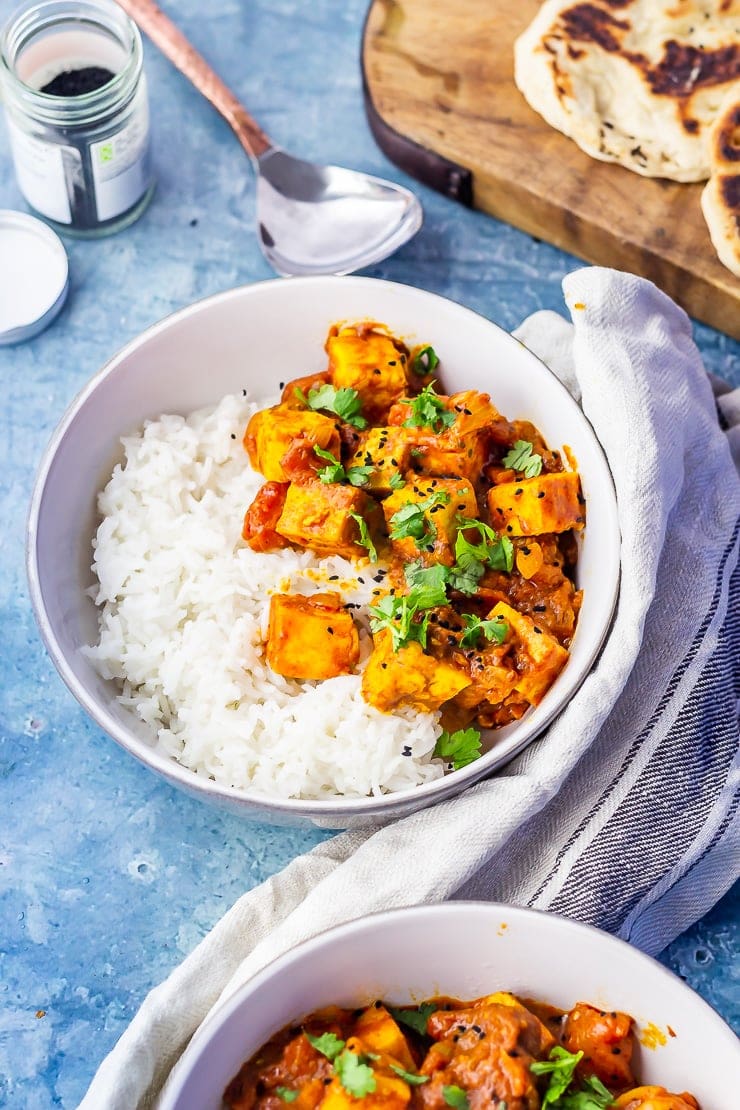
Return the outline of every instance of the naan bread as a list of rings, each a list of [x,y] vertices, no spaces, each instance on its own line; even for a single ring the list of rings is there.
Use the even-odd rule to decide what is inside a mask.
[[[735,275],[740,276],[740,86],[728,96],[710,133],[711,178],[702,193],[701,203],[712,241],[721,262]]]
[[[704,180],[710,175],[709,130],[729,89],[740,82],[740,0],[593,0],[584,3],[547,0],[530,26],[515,44],[515,80],[528,102],[547,122],[576,141],[583,150],[597,159],[616,162],[642,175],[662,177],[684,182]]]

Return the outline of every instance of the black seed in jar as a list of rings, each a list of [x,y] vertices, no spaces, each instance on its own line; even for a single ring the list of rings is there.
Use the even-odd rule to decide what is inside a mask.
[[[114,76],[113,72],[104,67],[96,66],[87,66],[61,72],[38,91],[47,95],[69,98],[83,95],[93,92],[107,84]]]

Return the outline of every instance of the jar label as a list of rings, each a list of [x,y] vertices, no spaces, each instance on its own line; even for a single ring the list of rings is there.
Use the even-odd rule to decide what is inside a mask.
[[[148,114],[146,97],[141,95],[139,106],[123,129],[103,140],[89,145],[96,199],[97,218],[100,223],[110,220],[131,208],[146,191],[149,185]]]
[[[23,131],[6,112],[6,118],[18,184],[27,202],[39,213],[59,223],[68,224],[72,222],[67,179],[73,180],[81,176],[82,170],[80,154],[73,148],[43,142]]]

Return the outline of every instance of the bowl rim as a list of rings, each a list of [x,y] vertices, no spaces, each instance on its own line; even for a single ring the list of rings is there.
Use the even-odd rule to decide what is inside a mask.
[[[228,1023],[247,998],[298,959],[320,954],[325,947],[354,934],[361,937],[364,929],[386,924],[391,928],[398,919],[431,918],[437,920],[441,935],[446,935],[445,920],[472,914],[490,918],[506,917],[507,925],[513,920],[527,926],[526,922],[548,920],[553,931],[553,946],[557,944],[558,933],[568,932],[583,936],[584,943],[594,938],[609,948],[623,953],[636,964],[650,970],[691,998],[703,1021],[711,1025],[717,1037],[722,1037],[735,1050],[740,1066],[740,1041],[731,1028],[713,1007],[676,974],[657,960],[622,939],[595,926],[544,910],[496,902],[460,900],[430,903],[375,911],[327,928],[292,947],[259,970],[224,1000],[217,1003],[193,1035],[172,1069],[163,1089],[160,1110],[175,1110],[176,1101],[214,1036]]]
[[[42,641],[61,679],[90,718],[116,743],[151,770],[172,783],[205,799],[260,811],[266,817],[309,818],[315,821],[379,817],[418,801],[417,809],[448,799],[505,766],[545,732],[566,707],[567,701],[556,702],[535,726],[523,724],[521,735],[500,760],[494,748],[469,765],[426,783],[382,795],[320,799],[280,798],[250,790],[221,784],[194,771],[144,743],[121,725],[87,690],[72,671],[47,618],[38,565],[38,524],[47,481],[58,450],[75,418],[103,381],[114,374],[124,360],[182,319],[208,309],[212,305],[247,296],[266,287],[292,288],[321,283],[338,283],[395,289],[454,306],[456,310],[496,330],[505,343],[516,344],[540,365],[584,421],[609,480],[608,526],[611,534],[608,549],[612,565],[608,567],[611,589],[607,604],[608,617],[581,668],[581,674],[568,695],[573,697],[597,662],[614,621],[621,581],[621,533],[614,480],[608,459],[592,425],[579,404],[547,364],[509,332],[479,312],[449,298],[412,285],[372,277],[314,275],[302,277],[276,278],[241,285],[197,300],[169,314],[137,334],[107,360],[73,397],[55,428],[41,458],[35,478],[26,523],[25,561],[31,604]]]

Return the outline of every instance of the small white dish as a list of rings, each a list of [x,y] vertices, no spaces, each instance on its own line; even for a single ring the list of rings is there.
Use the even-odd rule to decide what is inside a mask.
[[[221,1110],[223,1089],[247,1059],[281,1028],[330,1003],[355,1008],[379,998],[402,1006],[441,996],[469,1000],[501,989],[567,1009],[579,1001],[630,1014],[636,1020],[638,1045],[633,1068],[644,1084],[661,1085],[674,1092],[691,1091],[705,1110],[736,1110],[740,1054],[740,1042],[719,1016],[678,978],[648,956],[601,931],[557,916],[506,905],[458,902],[384,912],[342,925],[298,946],[266,968],[220,1005],[194,1036],[171,1075],[157,1110]]]
[[[9,210],[0,210],[0,346],[17,344],[31,338],[46,328],[58,314],[65,302],[69,286],[69,268],[65,248],[56,233],[40,220],[25,213]]]
[[[81,705],[110,736],[153,770],[190,793],[236,811],[280,823],[310,823],[327,828],[348,827],[392,819],[451,796],[509,761],[541,732],[566,705],[592,667],[608,631],[618,591],[620,538],[613,482],[603,452],[581,409],[551,371],[517,340],[481,316],[446,299],[415,288],[362,277],[314,277],[269,282],[236,289],[192,305],[151,328],[127,345],[90,381],[70,407],[53,436],[39,469],[29,514],[27,558],[31,598],[44,641],[58,671]],[[252,791],[225,787],[196,774],[155,749],[153,734],[116,699],[117,685],[103,679],[79,649],[98,640],[97,610],[86,592],[91,585],[92,538],[97,523],[96,498],[121,456],[120,439],[163,412],[187,414],[246,387],[256,399],[275,393],[278,383],[325,367],[324,340],[332,322],[366,319],[380,321],[411,343],[430,342],[440,357],[442,383],[449,392],[472,388],[490,392],[494,403],[507,417],[529,419],[539,427],[551,447],[569,446],[577,461],[586,502],[587,524],[581,538],[577,580],[585,595],[568,663],[539,706],[514,724],[495,732],[491,749],[469,766],[423,786],[379,797],[312,801],[270,798]]]

